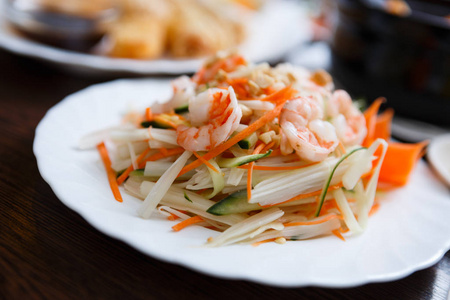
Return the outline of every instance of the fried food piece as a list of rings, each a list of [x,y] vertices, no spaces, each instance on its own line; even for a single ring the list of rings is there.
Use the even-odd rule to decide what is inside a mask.
[[[165,50],[166,39],[167,23],[149,14],[130,14],[123,17],[110,27],[106,38],[109,50],[107,51],[110,56],[116,57],[142,59],[151,59],[159,57],[163,54]]]
[[[170,54],[175,57],[195,57],[207,55],[235,46],[243,39],[243,28],[241,24],[225,16],[205,5],[200,5],[197,1],[193,0],[189,1],[185,0],[181,1],[174,0],[174,16],[169,26],[168,37],[168,50]]]
[[[243,25],[225,8],[225,4],[220,5],[214,0],[121,0],[120,3],[123,14],[121,18],[111,26],[107,32],[102,52],[115,57],[123,57],[139,59],[152,59],[167,54],[173,57],[195,57],[211,55],[220,50],[230,49],[243,40],[244,34]]]
[[[172,13],[173,8],[169,0],[120,0],[119,4],[124,15],[137,14],[150,14],[157,17],[161,19],[168,19]]]

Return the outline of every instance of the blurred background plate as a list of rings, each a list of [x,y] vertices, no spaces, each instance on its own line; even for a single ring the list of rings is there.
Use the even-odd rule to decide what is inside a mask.
[[[203,59],[168,59],[146,60],[120,59],[65,50],[49,46],[27,39],[13,31],[7,22],[4,8],[5,0],[0,0],[0,47],[15,53],[52,63],[69,71],[94,74],[123,75],[140,75],[193,73],[201,66]],[[277,62],[290,50],[306,41],[310,40],[311,34],[305,8],[295,1],[268,1],[261,11],[255,14],[248,24],[248,38],[237,48],[249,61],[258,62],[266,61]]]

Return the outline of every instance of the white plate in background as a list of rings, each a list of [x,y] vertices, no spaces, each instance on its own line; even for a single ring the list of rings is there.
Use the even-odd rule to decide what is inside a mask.
[[[71,51],[53,47],[36,42],[18,35],[11,30],[3,13],[4,0],[0,0],[0,47],[18,54],[49,62],[70,71],[79,72],[86,72],[96,74],[131,74],[138,75],[194,73],[201,65],[204,59],[167,59],[141,60],[114,58]],[[288,1],[274,0],[267,3],[260,12],[256,13],[250,21],[247,38],[237,49],[250,61],[255,62],[267,61],[272,62],[279,60],[291,49],[310,39],[311,33],[304,6],[299,5],[297,1]]]

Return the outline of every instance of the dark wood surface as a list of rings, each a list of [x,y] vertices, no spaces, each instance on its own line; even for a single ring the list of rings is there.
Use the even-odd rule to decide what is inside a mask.
[[[353,288],[335,289],[313,287],[288,289],[272,287],[244,281],[225,280],[204,275],[179,266],[161,262],[139,252],[122,242],[109,237],[96,230],[77,214],[62,204],[39,174],[32,148],[35,127],[49,109],[67,95],[104,79],[84,78],[80,76],[72,76],[28,59],[19,57],[0,50],[0,237],[0,299],[206,299],[393,299],[446,299],[450,284],[450,251],[436,265],[394,282],[369,284]]]

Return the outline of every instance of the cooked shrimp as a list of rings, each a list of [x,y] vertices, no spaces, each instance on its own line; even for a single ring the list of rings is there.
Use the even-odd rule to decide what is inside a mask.
[[[337,136],[342,143],[346,146],[357,145],[362,143],[367,133],[366,124],[364,116],[353,104],[351,97],[345,90],[336,90],[328,102],[327,109],[327,115],[331,118],[331,122],[334,126],[336,130]]]
[[[338,139],[336,135],[334,127],[329,123],[323,120],[323,110],[318,101],[312,97],[299,97],[289,101],[284,106],[281,113],[280,120],[281,128],[288,141],[299,157],[305,160],[312,161],[322,161],[338,146]]]
[[[227,140],[230,136],[237,128],[242,117],[242,113],[237,101],[233,88],[229,86],[228,90],[216,88],[211,88],[193,97],[189,101],[189,116],[192,127],[181,125],[177,127],[177,143],[188,151],[205,151],[213,148]]]
[[[173,95],[169,102],[165,103],[164,106],[165,111],[169,111],[175,108],[188,104],[190,98],[195,95],[196,83],[191,80],[188,76],[181,76],[171,82],[173,91]]]

